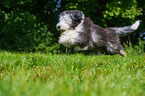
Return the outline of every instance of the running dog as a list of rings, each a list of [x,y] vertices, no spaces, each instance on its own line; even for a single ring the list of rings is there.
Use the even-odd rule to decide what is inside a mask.
[[[129,26],[121,27],[111,27],[103,28],[93,23],[93,21],[88,18],[90,17],[86,17],[85,19],[85,16],[83,12],[78,10],[67,10],[69,11],[65,11],[60,14],[59,21],[56,26],[57,30],[62,32],[60,37],[59,38],[59,43],[68,48],[73,47],[76,49],[74,50],[99,50],[101,53],[106,54],[119,54],[125,56],[126,56],[126,54],[121,44],[120,45],[120,41],[119,37],[122,37],[130,34],[134,32],[138,27],[140,23],[141,22],[137,21],[133,24]]]

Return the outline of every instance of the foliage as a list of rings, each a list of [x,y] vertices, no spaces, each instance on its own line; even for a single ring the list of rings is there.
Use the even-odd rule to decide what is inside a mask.
[[[0,41],[0,47],[1,49],[12,50],[23,51],[27,51],[38,50],[41,46],[41,49],[44,48],[51,43],[52,39],[51,36],[53,35],[49,32],[48,31],[47,26],[42,23],[38,23],[35,16],[30,14],[27,12],[23,13],[21,13],[18,15],[17,13],[5,14],[4,12],[3,16],[4,15],[3,23],[4,25],[0,33],[1,36]]]
[[[136,96],[145,95],[144,87],[145,83],[145,61],[144,59],[145,55],[142,50],[141,54],[136,53],[136,49],[132,48],[133,50],[127,51],[128,55],[127,57],[122,57],[118,55],[112,55],[114,56],[106,55],[97,55],[93,54],[89,55],[77,54],[73,54],[69,55],[65,54],[57,54],[51,55],[53,54],[30,53],[15,53],[4,51],[0,52],[0,78],[0,92],[1,96],[41,96],[69,96],[67,95],[76,96],[105,96],[131,96],[129,95]]]
[[[118,21],[122,23],[125,21],[121,22],[123,18],[125,18],[129,20],[127,21],[132,20],[134,21],[136,16],[142,15],[142,10],[141,8],[137,8],[137,1],[135,0],[128,0],[130,1],[122,0],[110,0],[112,1],[106,4],[106,9],[103,15],[105,19],[110,20],[113,18],[117,18]]]
[[[33,1],[29,0],[21,1],[23,0],[17,0],[17,1],[13,3],[14,2],[7,0],[5,0],[0,3],[0,25],[1,32],[0,30],[0,47],[1,49],[19,51],[34,51],[43,50],[52,45],[52,38],[53,34],[48,30],[49,25],[44,22],[42,22],[43,19],[41,20],[36,12],[37,11],[33,11],[38,3],[36,1],[32,4]],[[42,8],[41,6],[38,8]],[[40,1],[39,4],[41,4]],[[45,4],[44,1],[43,4]],[[44,17],[44,15],[41,16]]]

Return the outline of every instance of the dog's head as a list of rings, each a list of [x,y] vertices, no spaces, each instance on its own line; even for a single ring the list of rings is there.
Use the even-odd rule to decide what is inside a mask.
[[[67,10],[69,11],[65,11],[60,14],[59,21],[56,26],[57,29],[63,31],[70,30],[68,29],[73,29],[78,25],[82,22],[81,21],[86,17],[84,17],[84,13],[82,11],[76,10]]]

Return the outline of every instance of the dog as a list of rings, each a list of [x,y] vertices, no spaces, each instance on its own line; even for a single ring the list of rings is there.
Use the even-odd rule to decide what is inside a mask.
[[[74,47],[75,50],[96,50],[96,49],[100,52],[104,54],[111,54],[109,55],[119,54],[123,56],[125,56],[127,55],[123,49],[122,44],[121,46],[119,37],[123,37],[124,36],[129,35],[135,31],[139,26],[140,22],[138,21],[137,21],[133,24],[129,26],[121,27],[111,27],[103,28],[93,23],[93,22],[89,17],[85,17],[84,13],[82,11],[78,10],[70,10],[60,13],[59,20],[59,21],[56,26],[56,27],[58,31],[61,31],[61,34],[59,38],[59,44],[61,44],[66,47],[70,48]]]

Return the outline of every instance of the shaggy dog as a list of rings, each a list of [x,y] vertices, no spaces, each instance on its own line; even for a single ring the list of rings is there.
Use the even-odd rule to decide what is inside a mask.
[[[83,12],[78,10],[67,10],[69,11],[65,11],[60,14],[59,21],[56,27],[59,31],[62,31],[61,35],[59,38],[59,43],[63,45],[68,48],[73,47],[77,50],[94,50],[98,49],[101,53],[108,54],[120,54],[124,56],[126,56],[126,54],[123,50],[123,48],[121,44],[120,45],[120,41],[119,37],[124,37],[122,36],[128,35],[133,32],[137,29],[139,25],[139,21],[137,21],[133,24],[131,26],[119,27],[120,28],[113,27],[103,28],[99,26],[94,24],[88,17],[86,19]]]

